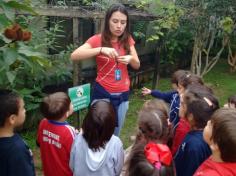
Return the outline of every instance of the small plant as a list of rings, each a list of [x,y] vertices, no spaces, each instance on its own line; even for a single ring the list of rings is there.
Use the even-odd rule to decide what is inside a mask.
[[[133,25],[133,35],[136,42],[145,38],[146,35],[145,34],[146,29],[147,25],[147,22],[143,21],[139,21]]]

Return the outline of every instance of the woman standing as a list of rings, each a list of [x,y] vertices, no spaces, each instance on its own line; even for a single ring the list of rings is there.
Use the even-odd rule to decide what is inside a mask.
[[[101,34],[97,34],[88,39],[85,43],[74,51],[71,55],[71,59],[74,61],[82,60],[90,58],[96,56],[97,71],[97,75],[95,83],[93,89],[92,99],[92,103],[100,99],[106,99],[110,101],[114,107],[116,111],[116,126],[114,134],[118,136],[123,125],[126,113],[128,109],[128,97],[129,93],[130,81],[128,73],[127,65],[130,64],[132,68],[139,69],[140,65],[139,59],[136,50],[134,46],[135,43],[129,32],[129,18],[128,13],[125,7],[121,4],[113,4],[107,11],[105,17],[105,21],[104,28]]]

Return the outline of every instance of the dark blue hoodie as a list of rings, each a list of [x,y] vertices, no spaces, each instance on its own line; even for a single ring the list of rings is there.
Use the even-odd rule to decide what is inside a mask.
[[[157,90],[152,90],[151,94],[153,97],[161,99],[165,101],[165,102],[170,104],[170,108],[169,117],[171,123],[173,124],[174,128],[175,129],[179,121],[179,114],[178,116],[180,104],[180,99],[179,95],[177,91],[166,92],[162,92]]]

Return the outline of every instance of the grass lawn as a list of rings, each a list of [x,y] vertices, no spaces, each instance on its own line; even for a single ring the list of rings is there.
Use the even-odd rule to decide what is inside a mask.
[[[225,102],[227,102],[227,98],[231,95],[236,94],[236,73],[229,73],[229,67],[224,59],[218,63],[211,72],[208,73],[204,78],[205,83],[211,87],[214,91],[219,100],[222,107]],[[129,100],[130,100],[129,108],[125,123],[120,136],[125,148],[131,145],[130,136],[135,135],[137,127],[137,114],[139,110],[145,101],[152,98],[151,96],[147,96],[143,97],[141,94],[141,90],[133,90]],[[22,133],[23,137],[29,145],[31,149],[33,149],[35,156],[35,161],[36,169],[39,175],[41,175],[41,164],[38,149],[35,144],[36,134],[36,129],[31,131]],[[170,90],[171,86],[169,77],[167,78],[161,78],[159,82],[158,89],[163,90],[161,91],[166,91]],[[149,88],[151,87],[150,83],[146,83],[145,86]]]

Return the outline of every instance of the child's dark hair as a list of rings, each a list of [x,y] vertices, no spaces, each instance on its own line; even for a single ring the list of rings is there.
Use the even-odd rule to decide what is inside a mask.
[[[236,113],[236,109],[230,108],[222,108],[214,112],[211,118],[212,128],[212,137],[211,137],[214,143],[218,145],[221,155],[221,159],[225,162],[236,162]]]
[[[233,95],[229,97],[228,100],[229,105],[230,104],[234,104],[235,109],[236,107],[236,95]]]
[[[138,123],[139,127],[139,131],[137,135],[137,140],[136,142],[143,137],[144,138],[148,141],[153,141],[158,140],[163,142],[168,140],[169,130],[168,123],[167,121],[168,117],[166,113],[158,109],[151,109],[147,107],[145,108],[144,108],[140,111],[138,117],[139,115]]]
[[[21,97],[16,93],[10,90],[4,89],[0,89],[0,127],[4,127],[7,118],[14,114],[17,115],[19,111],[20,101]]]
[[[142,109],[148,110],[152,111],[150,110],[154,110],[154,111],[158,109],[159,110],[167,117],[165,118],[170,118],[168,117],[169,115],[169,108],[167,104],[166,104],[163,100],[159,99],[154,98],[156,99],[147,100],[143,105]]]
[[[58,120],[62,118],[66,113],[68,110],[69,112],[71,102],[69,97],[66,93],[62,92],[57,92],[55,93],[49,94],[48,96],[44,97],[42,103],[41,101],[40,108],[41,112],[44,117],[50,120]]]
[[[186,89],[188,85],[195,84],[205,85],[204,84],[204,83],[201,77],[194,74],[187,74],[182,76],[181,76],[178,84],[182,85],[185,89]]]
[[[106,143],[109,141],[112,136],[114,132],[115,126],[115,112],[110,102],[100,100],[96,102],[90,107],[90,108],[83,122],[82,128],[83,130],[83,136],[88,144],[89,148],[95,151],[99,150],[100,147],[104,148]]]
[[[171,78],[171,83],[174,84],[178,85],[179,81],[181,78],[182,77],[185,75],[187,75],[191,73],[190,71],[184,70],[178,70],[174,72]]]
[[[185,105],[186,103],[186,112],[185,116],[188,117],[189,113],[193,115],[194,122],[194,126],[199,129],[204,128],[207,122],[210,118],[214,111],[219,108],[219,103],[216,97],[205,87],[197,84],[198,85],[189,85],[187,89],[184,94],[183,99]]]
[[[162,163],[160,168],[159,169],[157,168],[151,163],[146,158],[144,150],[145,150],[146,143],[138,143],[133,146],[129,157],[128,170],[127,168],[126,176],[175,176],[175,171],[173,163],[173,161],[170,162],[172,163],[168,166]]]

